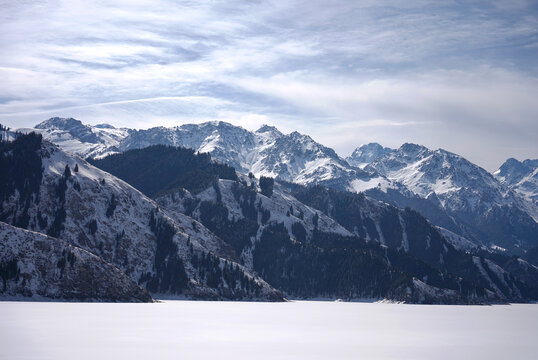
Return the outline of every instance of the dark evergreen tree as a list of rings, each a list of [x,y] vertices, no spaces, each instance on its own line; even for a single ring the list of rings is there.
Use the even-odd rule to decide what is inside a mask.
[[[114,175],[127,182],[148,196],[153,197],[166,192],[183,188],[195,193],[204,190],[213,184],[219,179],[238,180],[237,175],[232,167],[214,162],[208,154],[197,154],[190,149],[170,147],[161,145],[156,145],[147,148],[127,151],[121,154],[116,154],[100,159],[89,159],[90,163]]]
[[[65,166],[64,175],[63,173],[64,178],[69,179],[71,176],[72,175],[71,172],[69,165],[68,164]]]
[[[114,194],[113,193],[110,200],[109,200],[106,212],[106,216],[109,217],[111,217],[112,216],[117,205],[117,201]]]
[[[94,219],[93,219],[89,221],[88,226],[88,230],[90,235],[94,235],[96,233],[97,229],[97,221]]]
[[[274,184],[274,179],[270,177],[261,176],[259,182],[260,189],[262,194],[270,198],[273,192]]]

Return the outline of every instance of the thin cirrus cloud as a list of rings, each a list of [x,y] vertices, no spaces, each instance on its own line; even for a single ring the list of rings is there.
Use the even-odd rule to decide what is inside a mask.
[[[50,116],[74,116],[88,123],[108,122],[120,126],[143,128],[219,119],[252,129],[264,123],[272,123],[285,131],[298,130],[346,155],[361,143],[376,141],[395,147],[408,140],[435,148],[442,147],[461,154],[492,171],[508,156],[523,158],[538,156],[538,149],[533,134],[538,134],[538,108],[533,95],[538,93],[538,8],[532,1],[381,1],[307,1],[113,1],[92,2],[73,0],[31,2],[3,1],[0,17],[0,79],[0,121],[12,127],[28,127]]]

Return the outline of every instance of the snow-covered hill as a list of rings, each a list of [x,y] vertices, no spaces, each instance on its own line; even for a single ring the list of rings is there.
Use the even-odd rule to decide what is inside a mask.
[[[193,216],[231,244],[239,255],[239,261],[249,269],[257,272],[268,281],[283,290],[291,297],[339,297],[354,298],[382,296],[394,300],[413,302],[456,303],[465,302],[514,301],[529,296],[524,285],[493,261],[456,250],[445,237],[416,213],[398,210],[394,207],[358,196],[363,202],[357,212],[335,217],[343,222],[347,215],[351,221],[346,228],[325,213],[330,208],[342,214],[342,207],[335,204],[335,199],[328,199],[328,208],[319,209],[306,205],[292,195],[304,193],[276,184],[272,194],[264,195],[256,178],[244,178],[240,182],[224,180],[195,195],[183,189],[158,197],[157,202],[165,208]],[[379,293],[380,289],[391,284],[387,279],[395,271],[403,271],[414,277],[406,286],[406,293],[399,289],[386,293]],[[354,271],[368,275],[369,280],[362,279],[360,275],[340,265],[336,269],[326,257],[330,253],[356,263]],[[338,294],[326,280],[334,278],[335,282],[347,277],[352,283],[340,282]],[[372,260],[373,253],[385,259],[382,265]],[[316,272],[311,266],[323,268],[323,275]],[[499,288],[494,284],[501,280],[505,286]],[[358,238],[370,239],[369,245]],[[379,284],[373,288],[369,281]],[[528,275],[526,271],[516,268],[523,274]],[[478,287],[469,286],[474,282]]]
[[[38,299],[47,298],[83,301],[134,301],[147,302],[152,301],[151,296],[133,280],[116,267],[90,252],[69,244],[65,241],[49,237],[43,234],[14,227],[0,221],[0,271],[3,283],[0,289],[0,298],[5,298],[21,296]]]
[[[103,171],[92,166],[79,157],[65,152],[49,142],[41,141],[37,135],[20,136],[15,142],[4,146],[5,171],[7,175],[1,194],[0,220],[27,229],[48,234],[93,253],[107,262],[119,267],[124,273],[154,294],[169,296],[188,296],[200,298],[249,299],[282,300],[279,293],[264,281],[245,270],[242,266],[215,254],[226,253],[209,230],[192,230],[194,219],[178,218],[174,220],[154,202],[126,183]],[[28,166],[25,170],[15,167],[22,163]]]
[[[62,241],[91,253],[101,261],[115,267],[157,297],[166,296],[223,299],[278,300],[283,297],[273,286],[294,297],[383,298],[410,302],[465,303],[500,301],[522,301],[538,298],[534,286],[527,287],[495,260],[456,250],[439,231],[416,212],[399,209],[361,195],[344,192],[330,192],[324,187],[300,187],[290,184],[273,183],[267,179],[244,175],[225,180],[206,182],[201,191],[191,192],[163,184],[168,192],[154,191],[160,196],[157,203],[115,176],[98,169],[79,157],[65,152],[34,133],[1,144],[0,167],[4,170],[0,179],[0,220],[15,226],[50,235],[49,241]],[[125,172],[134,176],[147,172],[138,162],[124,161],[138,171]],[[185,154],[176,149],[161,147],[181,155],[185,161],[196,161],[196,156]],[[144,165],[158,172],[159,161],[145,161]],[[200,167],[192,166],[198,176],[213,176],[212,171],[200,172]],[[142,149],[121,154],[125,158],[133,153],[138,160]],[[46,296],[70,297],[69,293],[60,291]],[[522,265],[514,269],[531,279]],[[180,176],[187,176],[189,167],[184,167]],[[155,147],[143,150],[154,154]],[[11,246],[11,241],[4,241],[4,245]],[[35,279],[46,279],[35,275]]]

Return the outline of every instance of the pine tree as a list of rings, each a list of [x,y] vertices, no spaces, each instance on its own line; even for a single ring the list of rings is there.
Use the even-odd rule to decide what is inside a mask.
[[[69,165],[66,165],[65,168],[64,173],[63,175],[65,179],[67,179],[72,176],[71,171]]]

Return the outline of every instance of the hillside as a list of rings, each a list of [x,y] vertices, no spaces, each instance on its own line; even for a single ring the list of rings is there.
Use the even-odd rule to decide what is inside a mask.
[[[0,220],[18,227],[40,232],[67,242],[95,254],[106,262],[115,265],[131,278],[155,295],[221,299],[282,300],[281,294],[260,279],[229,259],[214,255],[227,247],[207,230],[198,230],[201,224],[193,225],[194,220],[187,217],[174,221],[150,199],[126,183],[107,173],[94,167],[82,159],[66,153],[53,144],[41,140],[40,135],[30,134],[18,138],[12,142],[2,144],[0,161],[4,170],[1,175]]]

